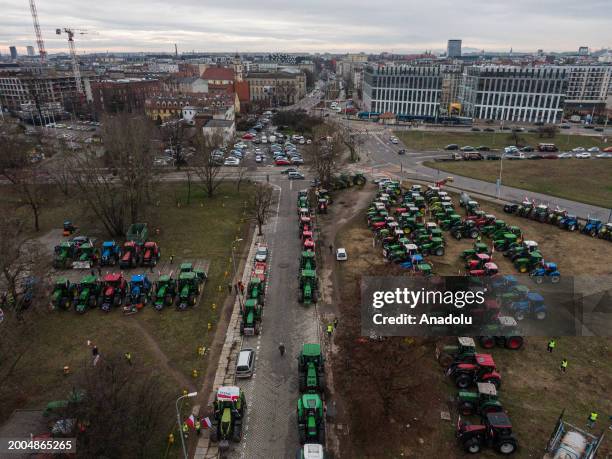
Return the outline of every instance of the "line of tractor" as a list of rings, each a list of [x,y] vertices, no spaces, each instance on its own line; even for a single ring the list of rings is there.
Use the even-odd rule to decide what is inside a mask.
[[[542,223],[547,223],[571,232],[577,231],[583,234],[612,242],[612,223],[603,223],[600,219],[589,216],[585,222],[581,223],[575,214],[568,214],[567,210],[558,208],[550,208],[549,205],[541,203],[536,205],[534,201],[526,198],[521,204],[513,203],[504,205],[504,211],[507,213],[530,219]]]
[[[261,331],[262,314],[265,301],[265,294],[267,278],[267,269],[268,249],[265,244],[260,244],[257,249],[247,287],[247,291],[243,305],[241,302],[241,315],[240,334],[248,336],[259,335]]]

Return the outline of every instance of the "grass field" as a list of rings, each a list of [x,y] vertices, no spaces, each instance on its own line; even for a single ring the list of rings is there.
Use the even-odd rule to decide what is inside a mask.
[[[601,137],[574,135],[559,133],[553,138],[543,138],[534,133],[518,133],[518,142],[509,131],[492,133],[486,132],[442,132],[420,131],[396,131],[395,135],[402,140],[408,149],[418,151],[442,150],[447,144],[456,144],[460,146],[487,146],[492,149],[500,149],[510,145],[524,146],[529,145],[536,147],[540,143],[555,143],[560,150],[565,151],[581,146],[585,148],[596,146],[603,148],[610,145],[602,142]]]
[[[574,159],[544,160],[503,161],[503,184],[509,186],[560,197],[608,208],[612,207],[612,160],[606,159],[579,160]],[[438,162],[425,162],[426,166],[443,170],[455,174],[474,178],[494,183],[499,175],[500,161],[472,161]]]
[[[249,224],[245,217],[245,204],[251,191],[250,186],[244,183],[239,193],[234,184],[221,185],[213,199],[206,198],[201,191],[193,186],[191,206],[185,205],[186,188],[185,184],[162,184],[159,189],[159,203],[149,214],[148,222],[152,236],[160,244],[163,259],[174,254],[176,264],[183,259],[206,259],[210,261],[209,277],[199,305],[191,310],[181,313],[171,309],[159,313],[147,307],[136,315],[124,316],[118,309],[105,314],[98,310],[89,311],[81,316],[71,312],[46,312],[46,305],[41,305],[36,332],[28,338],[28,351],[15,369],[11,377],[0,386],[0,421],[5,419],[14,408],[43,408],[46,402],[66,395],[79,376],[79,369],[90,363],[91,355],[86,345],[87,339],[96,343],[102,355],[130,351],[134,362],[143,363],[155,369],[160,376],[160,393],[179,394],[186,386],[199,387],[205,369],[202,358],[197,355],[197,346],[209,344],[215,330],[214,325],[227,293],[227,274],[231,273],[231,243],[237,237],[244,237],[243,245],[247,244]],[[81,229],[81,233],[104,240],[107,236],[78,199],[65,201],[51,189],[41,220],[41,236],[55,228],[60,228],[63,220],[69,218]],[[0,205],[0,210],[14,212],[14,200],[8,189],[1,189],[0,193],[8,198]],[[74,370],[70,376],[64,376],[61,369],[67,364]],[[52,255],[50,251],[41,262],[50,266]],[[200,376],[192,379],[192,369],[197,369]],[[208,330],[208,322],[213,324],[212,331]],[[155,235],[155,227],[160,229],[159,235]],[[219,306],[213,311],[212,304]]]

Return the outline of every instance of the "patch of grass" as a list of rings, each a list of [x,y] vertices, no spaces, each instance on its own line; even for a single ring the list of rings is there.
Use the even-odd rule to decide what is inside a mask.
[[[210,262],[209,278],[198,306],[182,314],[170,308],[159,313],[147,307],[136,315],[125,316],[117,309],[105,314],[97,309],[78,316],[73,312],[41,312],[38,317],[37,332],[28,339],[29,350],[8,382],[0,386],[0,419],[5,418],[15,408],[44,406],[47,401],[66,396],[77,378],[81,367],[92,363],[90,350],[86,345],[87,339],[97,344],[102,354],[131,352],[134,361],[153,367],[158,371],[162,385],[173,393],[180,393],[186,381],[198,387],[205,369],[202,358],[197,355],[197,346],[208,346],[215,331],[215,324],[227,295],[227,282],[231,275],[231,243],[238,237],[244,238],[236,254],[248,243],[248,231],[250,224],[245,215],[247,202],[252,189],[250,185],[243,184],[239,193],[233,183],[223,183],[214,198],[207,198],[202,191],[193,186],[191,205],[185,206],[186,184],[180,183],[159,185],[159,204],[149,210],[150,237],[158,241],[164,259],[175,254],[175,265],[182,260],[205,259]],[[41,219],[41,236],[51,229],[60,228],[64,219],[71,218],[81,229],[81,233],[97,237],[102,241],[106,236],[103,229],[77,198],[65,200],[50,187],[48,200]],[[0,210],[14,211],[15,201],[7,188],[1,190],[3,196],[9,197],[0,206]],[[63,365],[69,365],[74,372],[67,377],[62,374]],[[50,251],[40,263],[50,267],[52,255]],[[192,369],[197,369],[200,376],[194,380],[191,375]],[[157,346],[151,346],[145,335],[151,336]],[[25,209],[19,209],[18,214],[27,215]],[[164,354],[168,359],[168,363],[162,362]],[[177,198],[183,203],[179,208]],[[209,321],[213,330],[208,330]],[[154,231],[160,229],[159,235]]]
[[[602,142],[601,137],[577,135],[568,135],[561,132],[552,138],[542,137],[535,133],[517,133],[519,141],[515,141],[510,131],[498,132],[443,132],[421,131],[396,131],[395,134],[410,150],[421,151],[442,150],[447,144],[456,144],[460,146],[487,146],[492,149],[501,149],[509,145],[519,144],[523,146],[530,145],[535,148],[540,143],[555,143],[560,150],[565,151],[581,146],[585,148],[596,146],[603,148],[610,145]]]
[[[527,190],[609,208],[612,203],[612,187],[610,179],[612,175],[612,161],[604,159],[583,160],[569,159],[562,160],[541,160],[503,161],[503,184]],[[499,175],[500,161],[473,161],[433,162],[425,162],[426,166],[446,171],[452,173],[494,183]]]

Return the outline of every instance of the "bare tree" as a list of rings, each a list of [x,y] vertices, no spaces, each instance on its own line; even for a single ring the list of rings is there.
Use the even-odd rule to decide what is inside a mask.
[[[344,145],[339,135],[330,130],[328,126],[315,130],[313,141],[305,150],[310,162],[310,168],[319,180],[323,186],[328,187],[330,186],[334,173],[338,170],[340,162],[340,156]]]
[[[96,367],[87,364],[79,385],[85,399],[82,403],[76,401],[68,405],[63,416],[77,420],[78,426],[84,426],[75,432],[79,444],[78,457],[146,458],[155,456],[163,446],[168,425],[174,422],[171,409],[172,394],[163,389],[159,376],[136,361],[130,366],[121,355],[104,355]]]
[[[18,129],[11,129],[0,134],[0,175],[10,182],[18,193],[23,203],[30,208],[33,217],[35,232],[40,230],[39,220],[46,194],[44,188],[44,183],[48,175],[36,165],[32,163],[30,153],[35,148]]]
[[[181,167],[186,164],[186,145],[191,138],[188,132],[189,128],[182,119],[167,121],[160,127],[162,138],[166,143],[171,151],[175,164],[177,170],[180,170]]]
[[[65,141],[61,140],[56,147],[56,154],[57,154],[52,163],[47,165],[47,171],[50,177],[50,179],[58,188],[63,195],[67,197],[71,196],[71,194],[73,183],[73,171],[71,167],[72,159],[74,155],[73,151],[69,149]]]
[[[258,234],[260,237],[263,233],[262,230],[272,212],[271,206],[273,201],[273,194],[272,187],[266,184],[257,183],[253,194],[251,206],[253,217],[257,224],[258,228]]]
[[[240,189],[241,185],[245,178],[248,170],[243,160],[241,160],[237,169],[236,184],[236,188],[239,193]]]
[[[198,134],[194,140],[194,144],[196,151],[192,163],[193,170],[198,178],[201,186],[204,190],[209,198],[214,196],[215,191],[220,185],[223,178],[221,174],[222,159],[217,159],[213,154],[223,143],[223,139],[221,133],[217,133],[210,135]]]

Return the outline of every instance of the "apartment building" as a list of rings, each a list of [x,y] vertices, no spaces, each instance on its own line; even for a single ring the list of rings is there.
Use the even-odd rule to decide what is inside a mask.
[[[391,112],[395,114],[423,116],[434,116],[438,114],[442,88],[443,72],[439,66],[383,65],[385,66],[377,66],[369,65],[364,68],[363,75],[363,110],[382,113]]]
[[[565,108],[566,114],[581,113],[595,113],[600,114],[605,111],[606,103],[609,95],[612,95],[612,66],[608,65],[570,66],[565,104]]]
[[[570,67],[554,66],[529,67],[484,65],[464,68],[459,98],[462,105],[462,115],[480,119],[503,120],[521,122],[536,122],[555,123],[560,121],[563,115],[563,108],[568,89],[568,77],[571,71]]]
[[[290,105],[295,103],[300,99],[304,97],[306,93],[306,78],[303,72],[297,72],[293,73],[285,72],[253,72],[247,74],[245,80],[249,83],[250,99],[253,102],[264,102],[271,106],[282,105]]]
[[[97,114],[105,113],[130,112],[140,112],[144,111],[145,105],[145,100],[152,94],[159,91],[161,85],[159,80],[155,80],[138,78],[126,78],[117,80],[104,80],[93,84],[92,88],[94,109]]]

